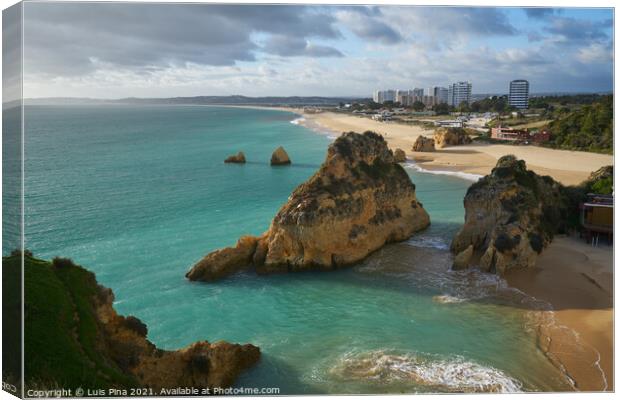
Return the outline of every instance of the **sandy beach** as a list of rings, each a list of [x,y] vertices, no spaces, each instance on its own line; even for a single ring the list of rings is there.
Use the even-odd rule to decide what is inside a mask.
[[[574,380],[576,389],[582,391],[613,391],[613,247],[604,243],[595,248],[577,238],[563,236],[556,238],[539,257],[535,268],[513,271],[506,275],[506,279],[510,285],[550,305],[549,310],[533,312],[538,325],[539,345],[553,363],[565,372]]]
[[[529,168],[539,174],[548,175],[566,185],[578,184],[587,178],[591,172],[603,166],[613,164],[613,156],[594,153],[558,150],[534,146],[519,146],[495,144],[474,144],[447,148],[428,153],[412,152],[411,147],[419,135],[432,137],[434,131],[425,129],[421,126],[375,121],[370,118],[330,112],[324,112],[315,114],[302,112],[304,110],[280,108],[284,110],[296,112],[304,117],[304,124],[328,130],[338,134],[345,131],[362,132],[368,130],[372,130],[383,135],[391,147],[404,149],[409,158],[415,161],[424,169],[458,171],[482,175],[488,174],[502,155],[513,154],[519,158],[525,160]]]

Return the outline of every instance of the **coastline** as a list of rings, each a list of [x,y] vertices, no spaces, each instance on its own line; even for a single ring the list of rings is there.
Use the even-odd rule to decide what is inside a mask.
[[[399,148],[404,150],[408,158],[416,162],[419,167],[429,171],[440,171],[459,172],[484,176],[490,173],[499,158],[504,155],[511,154],[526,161],[528,168],[541,175],[549,175],[565,185],[576,185],[587,179],[590,173],[606,165],[614,165],[613,155],[545,148],[536,146],[521,146],[502,144],[473,144],[446,148],[427,153],[413,152],[411,149],[418,136],[432,137],[434,131],[425,129],[420,126],[378,122],[368,118],[330,112],[315,113],[305,113],[302,109],[281,107],[258,107],[292,112],[306,119],[303,124],[309,127],[313,123],[322,130],[330,131],[337,135],[345,131],[353,131],[362,132],[366,130],[372,130],[383,135],[392,149]]]
[[[537,332],[539,347],[551,361],[573,381],[576,389],[580,391],[614,391],[613,357],[613,247],[603,244],[595,248],[577,238],[559,235],[539,257],[535,268],[510,271],[505,278],[509,285],[549,305],[545,310],[533,310],[532,315]]]
[[[534,269],[513,271],[505,277],[508,284],[528,295],[549,305],[547,309],[530,311],[535,326],[539,347],[549,360],[568,377],[577,391],[613,391],[613,247],[593,248],[580,239],[558,236],[540,256]],[[404,149],[408,157],[407,167],[426,173],[455,176],[467,180],[474,181],[490,172],[499,157],[509,153],[526,160],[529,168],[542,175],[549,175],[566,185],[579,184],[600,166],[613,164],[613,156],[528,146],[518,146],[495,144],[475,144],[441,149],[433,153],[417,153],[410,150],[419,135],[431,137],[433,132],[419,126],[377,122],[366,118],[327,112],[312,114],[298,108],[241,106],[247,108],[268,109],[291,112],[299,116],[293,123],[305,126],[317,133],[336,136],[345,131],[358,131],[373,130],[383,135],[392,149],[399,148]]]

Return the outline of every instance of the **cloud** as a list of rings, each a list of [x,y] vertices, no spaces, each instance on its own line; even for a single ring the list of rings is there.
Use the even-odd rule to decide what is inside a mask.
[[[561,40],[571,44],[583,42],[607,40],[609,36],[606,31],[611,27],[613,21],[607,20],[594,22],[590,20],[582,19],[578,19],[570,17],[554,17],[548,22],[548,26],[544,27],[545,31],[557,36]]]
[[[573,90],[607,90],[612,86],[613,39],[610,35],[612,11],[597,18],[573,10],[568,18],[557,10],[552,13],[543,11],[544,22],[526,20],[521,9],[456,7],[358,6],[241,6],[190,4],[102,3],[30,3],[26,6],[26,96],[83,96],[98,97],[222,95],[230,94],[261,95],[369,95],[374,89],[443,86],[458,80],[472,80],[475,93],[505,91],[510,80],[520,77],[530,80],[533,91],[563,90],[569,82]]]
[[[381,43],[389,45],[401,42],[403,38],[397,31],[382,20],[383,14],[378,7],[343,7],[336,11],[339,21],[343,24],[357,36],[365,40],[378,41]]]
[[[273,35],[268,39],[266,43],[262,48],[264,52],[285,57],[303,56],[310,57],[344,57],[344,55],[338,50],[332,47],[313,44],[302,38],[279,35]]]
[[[552,8],[538,7],[533,7],[531,8],[524,8],[523,10],[527,16],[528,18],[537,19],[544,19],[555,14],[556,10]]]
[[[26,3],[25,61],[29,72],[56,75],[77,75],[92,72],[95,67],[93,59],[120,66],[167,68],[192,63],[217,66],[226,66],[245,61],[255,61],[260,48],[251,38],[257,33],[293,36],[300,42],[310,38],[336,39],[341,37],[334,16],[306,6],[235,6],[192,4],[98,3]],[[342,55],[336,49],[315,44],[311,45],[306,43],[304,55],[324,57]]]

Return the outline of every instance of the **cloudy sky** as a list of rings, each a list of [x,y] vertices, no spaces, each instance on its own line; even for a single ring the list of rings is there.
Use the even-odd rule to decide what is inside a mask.
[[[55,3],[26,3],[24,11],[24,97],[71,96],[109,98],[130,97],[158,97],[238,94],[252,96],[283,95],[368,96],[376,89],[445,86],[456,80],[471,80],[474,93],[506,93],[509,80],[520,78],[529,79],[532,92],[563,91],[612,91],[613,69],[613,14],[611,9],[511,8],[459,8],[384,6],[289,6],[173,4]]]

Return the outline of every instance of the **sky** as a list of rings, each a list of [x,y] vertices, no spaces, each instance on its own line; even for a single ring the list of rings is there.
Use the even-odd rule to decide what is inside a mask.
[[[512,79],[529,79],[531,92],[578,92],[609,91],[613,90],[613,11],[608,8],[490,8],[379,6],[230,5],[130,3],[24,3],[24,97],[82,97],[103,98],[217,95],[274,96],[370,96],[376,89],[410,89],[415,87],[446,86],[453,82],[465,80],[472,82],[474,93],[506,93]]]

